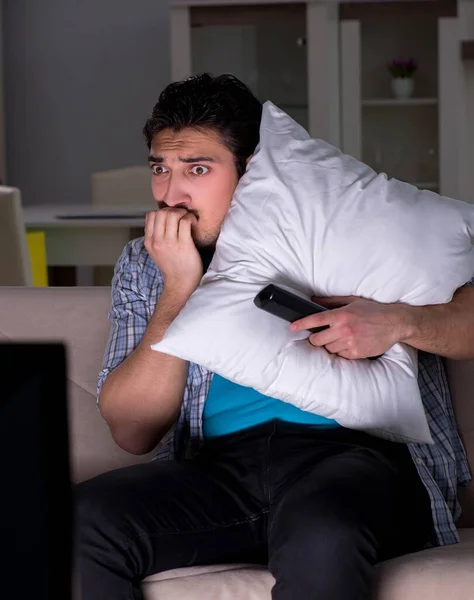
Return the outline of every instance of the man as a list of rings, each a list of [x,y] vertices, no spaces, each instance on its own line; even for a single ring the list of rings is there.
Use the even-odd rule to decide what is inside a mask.
[[[199,366],[151,350],[150,345],[160,339],[198,285],[230,205],[233,192],[258,142],[261,104],[243,84],[231,76],[202,75],[166,87],[144,129],[150,153],[153,193],[160,210],[147,215],[144,238],[128,243],[118,262],[113,281],[112,328],[99,381],[99,408],[119,446],[135,454],[147,453],[161,443],[157,457],[167,459],[108,473],[78,486],[80,565],[85,600],[142,598],[139,581],[150,574],[178,567],[229,562],[267,563],[276,580],[271,596],[276,600],[304,599],[352,600],[369,598],[374,565],[384,559],[423,548],[427,544],[439,545],[457,542],[454,520],[460,514],[455,489],[470,479],[465,455],[456,427],[440,355],[458,359],[474,357],[474,288],[466,286],[457,292],[451,303],[441,306],[413,307],[354,298],[317,299],[335,310],[314,316],[292,326],[297,330],[331,321],[331,328],[309,337],[310,343],[352,360],[380,354],[399,341],[420,349],[419,381],[435,445],[400,445],[340,427],[337,423],[223,380]]]

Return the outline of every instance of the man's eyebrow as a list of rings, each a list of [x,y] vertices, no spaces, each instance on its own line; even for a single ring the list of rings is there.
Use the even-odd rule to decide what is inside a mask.
[[[216,159],[212,157],[208,156],[198,155],[200,156],[188,157],[179,157],[179,160],[184,163],[191,163],[208,162],[215,163]]]
[[[209,156],[205,156],[201,156],[185,157],[179,157],[180,161],[187,164],[194,163],[206,162],[215,163],[216,159]],[[164,156],[158,156],[148,155],[148,162],[159,163],[164,163]]]

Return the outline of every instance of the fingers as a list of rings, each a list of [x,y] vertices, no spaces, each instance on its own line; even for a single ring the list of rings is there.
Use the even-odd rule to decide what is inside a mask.
[[[336,327],[330,327],[330,328],[318,333],[314,333],[309,336],[309,340],[312,345],[318,347],[327,346],[327,345],[336,343],[341,340],[341,335]]]
[[[304,318],[296,321],[292,323],[290,327],[291,331],[296,332],[307,330],[317,327],[327,325],[331,325],[334,321],[334,315],[328,311],[324,311]]]
[[[187,213],[179,222],[178,231],[178,235],[179,241],[185,243],[192,240],[192,227],[197,221],[196,216],[191,213]]]
[[[154,223],[153,239],[157,240],[161,240],[164,238],[166,226],[167,215],[166,211],[162,210],[156,211],[156,215]]]
[[[189,214],[185,209],[169,209],[165,208],[147,213],[145,221],[145,242],[150,243],[153,241],[165,240],[170,241],[177,241],[180,221]],[[195,219],[194,215],[191,216]]]
[[[345,358],[352,359],[356,358],[353,351],[349,347],[348,340],[337,336],[335,340],[326,343],[322,336],[324,332],[316,334],[312,334],[308,339],[311,345],[317,347],[324,347],[326,351],[333,355]]]
[[[163,210],[158,210],[147,213],[145,223],[145,242],[151,243],[152,242],[161,239],[163,239],[165,231],[167,217],[166,210],[162,209]]]
[[[349,360],[356,360],[360,359],[354,352],[353,350],[345,350],[338,353],[339,358],[340,357],[345,358]]]
[[[325,348],[329,353],[334,354],[339,354],[342,352],[348,351],[349,349],[346,344],[344,340],[340,339],[326,345],[325,344]]]
[[[164,209],[164,219],[165,223],[163,236],[165,240],[170,241],[178,241],[178,236],[179,224],[182,218],[186,216],[189,213],[184,209]],[[156,234],[158,235],[162,232],[156,231]]]
[[[151,241],[154,235],[155,219],[158,211],[151,211],[146,214],[145,223],[144,233],[145,241]]]

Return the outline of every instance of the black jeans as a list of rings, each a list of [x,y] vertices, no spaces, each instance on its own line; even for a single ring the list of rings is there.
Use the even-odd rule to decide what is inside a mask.
[[[207,441],[196,460],[154,462],[113,471],[81,484],[77,487],[77,505],[80,572],[84,600],[124,600],[141,599],[140,582],[147,575],[179,567],[236,562],[267,564],[276,581],[272,594],[273,600],[365,600],[369,599],[374,565],[381,560],[421,549],[429,537],[432,522],[428,495],[416,471],[407,447],[343,428],[323,430],[308,426],[273,421],[244,431]]]

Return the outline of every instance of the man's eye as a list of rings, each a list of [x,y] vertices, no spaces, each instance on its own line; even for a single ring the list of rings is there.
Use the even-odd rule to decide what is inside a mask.
[[[152,165],[151,168],[153,175],[161,175],[165,173],[166,173],[166,169],[161,165]]]
[[[200,176],[207,174],[210,170],[211,169],[207,167],[202,165],[195,165],[197,166],[193,166],[190,172],[195,175]]]

